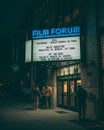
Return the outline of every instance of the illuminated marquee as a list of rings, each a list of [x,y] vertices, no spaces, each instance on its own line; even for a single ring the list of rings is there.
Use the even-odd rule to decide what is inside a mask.
[[[32,33],[32,38],[34,39],[47,38],[58,37],[73,36],[79,36],[80,34],[80,30],[79,26],[74,26],[76,27],[72,27],[60,28],[54,28],[39,30],[33,30]]]
[[[33,62],[48,61],[56,61],[79,60],[81,59],[80,50],[80,28],[79,26],[75,26],[73,27],[67,27],[57,28],[41,29],[33,30],[32,33],[33,44],[32,49],[32,60]]]
[[[76,36],[72,37],[70,37],[56,38],[39,39],[33,40],[33,60],[34,62],[41,61],[58,61],[73,60],[79,60],[80,58],[80,40],[79,36],[74,37]]]

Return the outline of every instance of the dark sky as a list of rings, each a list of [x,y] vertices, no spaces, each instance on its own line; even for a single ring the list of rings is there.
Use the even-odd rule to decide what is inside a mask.
[[[20,24],[30,9],[31,5],[33,1],[34,0],[1,0],[0,3],[0,37],[4,37],[6,35],[8,37],[10,35],[12,34],[10,33],[13,29],[14,28]]]
[[[10,64],[11,52],[12,48],[11,50],[11,45],[13,36],[13,32],[14,28],[18,27],[19,25],[24,19],[28,13],[31,8],[31,6],[34,0],[1,0],[0,3],[0,73],[7,68],[5,67],[9,65],[7,64]]]
[[[1,43],[0,48],[0,75],[1,75],[7,71],[8,71],[9,67],[11,63],[11,41],[10,40],[5,38],[6,39],[2,38],[0,40],[0,45]],[[7,42],[7,43],[6,44],[6,42]]]

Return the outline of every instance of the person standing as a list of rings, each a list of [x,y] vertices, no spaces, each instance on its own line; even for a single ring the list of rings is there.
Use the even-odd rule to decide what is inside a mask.
[[[47,96],[48,108],[51,108],[51,104],[52,96],[52,87],[48,85],[46,86]]]
[[[86,103],[87,95],[87,91],[80,85],[78,85],[78,90],[76,94],[76,96],[78,100],[78,106],[79,112],[78,110],[79,118],[80,119],[82,119],[80,118],[85,119],[86,111]]]
[[[41,100],[41,104],[42,108],[47,108],[47,88],[46,90],[45,86],[43,86],[41,92],[42,95]]]
[[[34,100],[34,109],[36,110],[40,110],[38,109],[39,105],[39,99],[41,95],[39,88],[39,85],[37,85],[33,87],[32,95]]]

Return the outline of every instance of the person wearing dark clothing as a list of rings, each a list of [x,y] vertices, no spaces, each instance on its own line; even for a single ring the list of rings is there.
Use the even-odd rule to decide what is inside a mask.
[[[42,108],[47,108],[47,91],[45,87],[43,85],[41,93],[42,94],[41,101]]]
[[[33,92],[32,93],[34,101],[34,109],[37,110],[38,110],[39,104],[39,99],[41,95],[38,85],[37,86],[33,88]]]
[[[87,95],[87,91],[80,85],[78,85],[78,90],[76,94],[76,96],[78,100],[78,106],[79,112],[78,110],[79,118],[80,119],[82,118],[85,119],[86,109],[86,103]]]

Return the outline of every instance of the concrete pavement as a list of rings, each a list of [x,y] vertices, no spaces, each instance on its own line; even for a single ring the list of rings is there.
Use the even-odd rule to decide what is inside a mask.
[[[4,101],[6,102],[1,101],[0,104],[0,130],[59,130],[57,129],[62,130],[84,130],[87,128],[81,127],[81,126],[74,123],[69,120],[78,120],[78,117],[76,112],[74,112],[67,110],[59,108],[49,109],[41,109],[38,111],[33,110],[33,106],[32,102],[27,102],[29,103],[17,101],[13,100],[12,101],[8,100]]]

